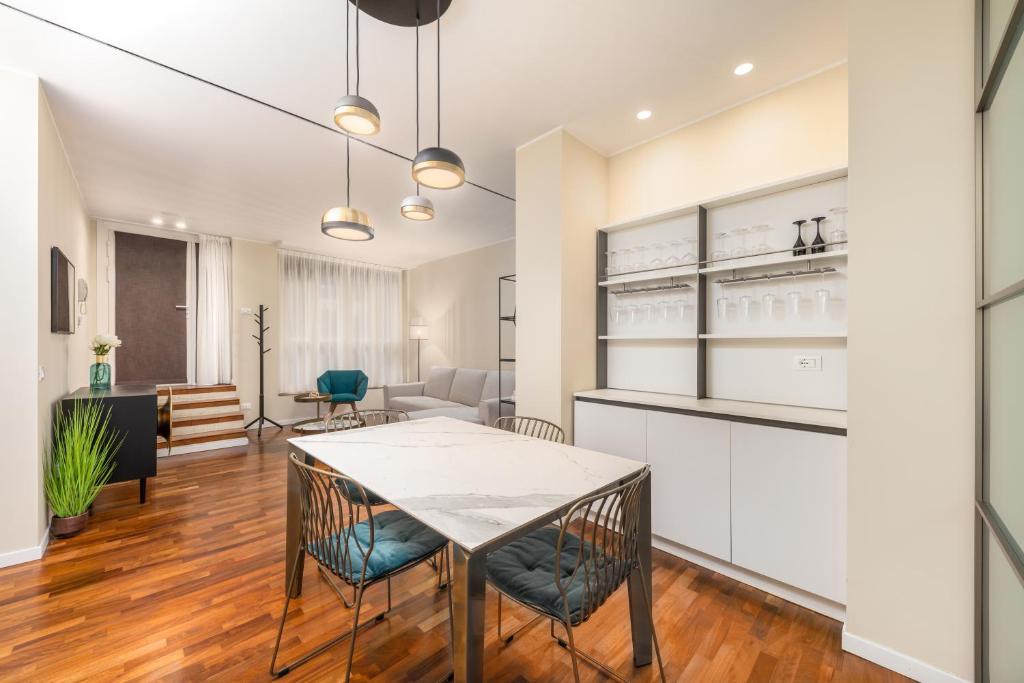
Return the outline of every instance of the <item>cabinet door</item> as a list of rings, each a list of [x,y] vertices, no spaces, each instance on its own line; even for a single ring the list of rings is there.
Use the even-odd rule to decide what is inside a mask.
[[[732,490],[732,561],[736,564],[840,603],[846,602],[846,437],[739,423],[731,423]]]
[[[574,427],[574,444],[579,447],[637,460],[642,462],[646,461],[645,450],[645,410],[577,400],[575,404]]]
[[[726,421],[661,412],[649,411],[647,415],[647,458],[652,470],[652,531],[659,536],[724,560],[730,561],[730,423]]]

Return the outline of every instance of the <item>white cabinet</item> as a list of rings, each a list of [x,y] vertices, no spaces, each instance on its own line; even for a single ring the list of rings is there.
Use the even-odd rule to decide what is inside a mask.
[[[731,423],[732,563],[840,603],[846,602],[846,438],[840,436],[739,423]]]
[[[647,460],[652,470],[652,529],[654,534],[724,560],[730,561],[730,422],[665,412],[647,411]]]
[[[647,410],[583,401],[574,401],[574,440],[576,446],[645,462],[645,427]]]

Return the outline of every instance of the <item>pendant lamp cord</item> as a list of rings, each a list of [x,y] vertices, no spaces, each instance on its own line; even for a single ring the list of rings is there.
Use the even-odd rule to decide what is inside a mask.
[[[436,18],[437,20],[437,146],[441,148],[441,56],[441,1],[437,0],[436,6],[437,10]]]
[[[350,137],[346,135],[346,205],[351,207],[351,179],[350,156]]]
[[[419,71],[419,50],[420,46],[419,39],[419,35],[420,17],[417,2],[415,37],[415,111],[416,153],[418,154],[420,147],[420,103],[419,96],[420,92]],[[416,194],[419,195],[420,189],[420,185],[417,181],[416,186]]]
[[[350,30],[350,8],[348,0],[344,0],[344,3],[346,11],[346,47],[346,94],[350,94],[350,50],[349,46]]]
[[[355,5],[356,14],[355,23],[356,53],[356,95],[360,95],[360,51],[359,28],[359,0],[356,0]]]

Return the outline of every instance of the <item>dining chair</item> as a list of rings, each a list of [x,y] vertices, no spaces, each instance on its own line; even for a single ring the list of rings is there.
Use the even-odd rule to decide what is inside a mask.
[[[369,409],[365,410],[356,410],[341,415],[329,420],[325,418],[324,426],[326,432],[349,430],[407,421],[411,418],[406,411],[393,409]]]
[[[571,654],[575,681],[580,681],[578,659],[585,660],[616,680],[627,681],[620,674],[576,646],[573,629],[590,619],[612,594],[632,577],[640,587],[655,649],[661,680],[666,680],[653,618],[651,597],[644,581],[638,547],[641,489],[650,474],[649,468],[645,467],[639,474],[610,488],[584,498],[571,506],[562,516],[558,526],[547,526],[530,533],[490,553],[487,559],[487,580],[498,592],[538,615],[551,620],[551,636]],[[567,640],[555,636],[554,625],[558,621],[567,634]],[[501,611],[499,602],[499,636],[501,632]]]
[[[301,508],[301,535],[275,643],[270,669],[271,676],[280,677],[345,639],[350,639],[344,682],[350,680],[356,637],[360,629],[381,622],[392,609],[389,579],[418,565],[441,552],[450,583],[450,567],[446,538],[399,510],[390,510],[375,514],[364,489],[359,483],[337,472],[306,465],[292,452],[288,458],[299,480]],[[354,588],[354,609],[351,629],[308,652],[286,666],[276,667],[282,636],[299,567],[308,554],[321,569]],[[362,601],[367,588],[384,581],[388,582],[387,609],[360,623]],[[364,510],[365,520],[356,522],[356,509]],[[452,615],[451,595],[449,590],[448,603],[450,623]]]
[[[504,416],[496,419],[492,426],[497,429],[501,429],[523,435],[564,444],[565,437],[562,428],[551,422],[538,418],[519,416]]]

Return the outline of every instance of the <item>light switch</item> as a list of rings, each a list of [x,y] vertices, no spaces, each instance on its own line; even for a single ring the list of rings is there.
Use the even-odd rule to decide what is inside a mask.
[[[240,311],[242,315],[249,315],[253,314],[253,309],[248,307],[241,307]]]
[[[43,366],[39,366],[38,369],[38,381],[41,382],[45,380],[45,371]]]
[[[793,356],[793,364],[794,370],[801,371],[821,371],[822,367],[822,356]]]

